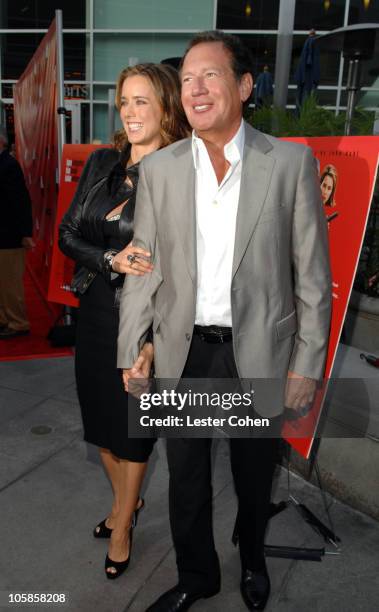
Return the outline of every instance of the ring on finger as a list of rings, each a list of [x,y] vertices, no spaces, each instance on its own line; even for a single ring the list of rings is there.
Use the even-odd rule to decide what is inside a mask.
[[[129,262],[131,266],[133,266],[131,265],[135,262],[136,256],[133,254],[129,254],[128,256],[127,254],[127,259]]]

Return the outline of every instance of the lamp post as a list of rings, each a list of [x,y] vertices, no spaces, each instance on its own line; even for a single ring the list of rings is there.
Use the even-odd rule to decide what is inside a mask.
[[[370,24],[359,24],[336,29],[327,34],[320,36],[315,39],[314,44],[319,46],[320,50],[334,52],[342,52],[344,59],[349,61],[347,84],[346,88],[348,95],[345,128],[345,135],[350,135],[352,120],[356,103],[356,97],[360,87],[360,83],[361,63],[375,56],[378,57],[378,38],[379,24],[376,23]]]

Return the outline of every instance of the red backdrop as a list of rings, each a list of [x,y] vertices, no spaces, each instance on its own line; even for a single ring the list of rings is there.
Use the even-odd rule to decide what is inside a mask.
[[[14,88],[14,109],[17,158],[22,167],[33,205],[34,237],[37,246],[28,255],[29,269],[44,296],[46,297],[50,271],[57,198],[57,166],[58,168],[56,93],[56,26],[54,20],[30,62]]]

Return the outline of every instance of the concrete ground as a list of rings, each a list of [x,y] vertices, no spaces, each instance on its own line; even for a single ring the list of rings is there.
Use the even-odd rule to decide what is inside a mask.
[[[103,564],[107,548],[106,540],[95,540],[92,536],[92,528],[104,518],[110,506],[110,489],[98,461],[96,450],[82,442],[80,417],[74,382],[72,358],[49,359],[0,363],[0,611],[21,607],[15,604],[8,605],[9,593],[66,593],[67,604],[35,605],[38,610],[66,609],[75,612],[143,612],[156,597],[175,583],[175,559],[169,531],[167,494],[168,482],[164,445],[161,441],[155,447],[144,489],[146,508],[141,514],[134,538],[132,559],[128,571],[116,581],[106,580]],[[341,543],[341,554],[324,556],[321,563],[268,558],[268,566],[272,583],[272,594],[266,609],[270,612],[336,612],[373,612],[378,609],[379,591],[379,523],[328,496],[331,514]],[[222,592],[214,598],[195,603],[193,611],[225,612],[246,610],[239,595],[239,568],[238,551],[231,545],[230,538],[235,512],[235,501],[229,466],[227,444],[220,440],[215,449],[214,485],[215,535],[222,568]],[[322,547],[325,543],[300,519],[293,507],[271,519],[266,543]],[[296,476],[291,476],[291,493],[324,520],[319,490]],[[288,498],[286,471],[278,470],[274,495],[275,501]]]

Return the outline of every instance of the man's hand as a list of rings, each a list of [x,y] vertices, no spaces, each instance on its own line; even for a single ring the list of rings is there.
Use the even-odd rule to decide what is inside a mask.
[[[21,242],[22,246],[26,249],[29,250],[35,247],[35,244],[32,237],[24,237]]]
[[[316,380],[299,375],[294,372],[289,371],[287,381],[285,395],[285,407],[294,411],[297,412],[299,417],[304,416],[310,412],[315,394],[317,382]]]
[[[138,378],[146,380],[149,378],[154,355],[154,351],[153,344],[149,343],[145,343],[137,359],[133,365],[132,368],[123,370],[123,379],[125,391],[128,392],[129,390],[129,380],[132,379],[138,379]],[[140,390],[138,388],[138,393]]]

